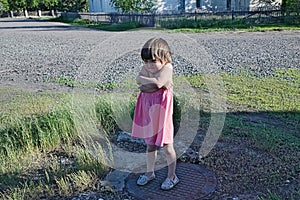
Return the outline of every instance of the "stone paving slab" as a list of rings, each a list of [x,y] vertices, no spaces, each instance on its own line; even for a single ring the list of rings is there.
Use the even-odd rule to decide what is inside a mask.
[[[182,163],[178,162],[177,165],[177,169],[176,173],[180,181],[173,189],[169,191],[165,191],[159,188],[166,177],[167,173],[167,166],[155,172],[156,176],[156,179],[152,181],[145,186],[139,186],[135,183],[137,179],[140,174],[135,174],[133,173],[128,176],[126,183],[126,188],[130,194],[136,199],[142,200],[161,199],[168,199],[177,200],[181,199],[192,200],[201,199],[207,196],[215,190],[217,183],[217,179],[213,173],[207,169],[199,165],[192,164],[188,163]]]

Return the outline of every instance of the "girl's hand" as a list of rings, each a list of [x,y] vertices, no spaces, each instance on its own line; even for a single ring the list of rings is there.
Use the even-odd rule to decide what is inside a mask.
[[[173,83],[168,81],[164,86],[164,88],[169,89],[173,86]]]
[[[167,64],[157,73],[152,76],[144,76],[140,74],[139,75],[137,78],[137,82],[141,83],[143,85],[151,84],[155,84],[157,88],[168,87],[170,87],[170,83],[168,82],[172,82],[172,73],[173,69],[171,64]]]
[[[148,93],[146,92],[153,92],[158,90],[158,89],[155,84],[148,84],[146,85],[140,85],[139,87],[140,91]]]

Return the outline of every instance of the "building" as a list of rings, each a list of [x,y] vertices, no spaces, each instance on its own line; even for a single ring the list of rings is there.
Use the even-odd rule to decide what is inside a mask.
[[[113,8],[114,7],[110,4],[110,0],[88,0],[89,2],[89,8],[90,12],[102,12],[106,13],[117,12],[117,10]]]
[[[251,10],[255,10],[261,7],[271,6],[266,4],[265,4],[263,0],[157,0],[157,4],[154,6],[153,10],[157,13],[171,13],[190,12],[213,11],[224,11],[239,10],[246,11]],[[103,12],[107,13],[112,12],[117,12],[117,10],[113,8],[111,4],[110,5],[110,0],[89,0],[90,12]],[[280,5],[283,0],[275,0],[275,4],[274,2],[273,5]]]

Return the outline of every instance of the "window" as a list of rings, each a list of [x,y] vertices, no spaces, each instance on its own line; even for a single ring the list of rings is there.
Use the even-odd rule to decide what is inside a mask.
[[[227,10],[231,10],[231,0],[227,0]]]
[[[180,0],[179,10],[181,11],[185,11],[185,0]]]
[[[196,8],[200,8],[201,6],[201,0],[196,0]]]

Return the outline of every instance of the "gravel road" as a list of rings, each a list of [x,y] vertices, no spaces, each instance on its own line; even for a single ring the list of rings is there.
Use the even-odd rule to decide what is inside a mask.
[[[255,33],[239,32],[213,33],[183,34],[149,30],[142,30],[123,32],[108,32],[70,26],[62,23],[46,22],[22,19],[0,19],[0,83],[5,84],[16,84],[25,85],[35,83],[47,88],[47,83],[54,78],[68,77],[80,81],[115,82],[127,77],[135,75],[141,64],[139,53],[141,47],[145,41],[152,37],[162,37],[168,41],[173,52],[173,62],[176,74],[213,73],[224,71],[231,73],[237,73],[242,69],[252,70],[256,75],[263,76],[270,75],[278,68],[300,68],[300,31],[262,32]],[[50,89],[56,89],[52,85]]]

